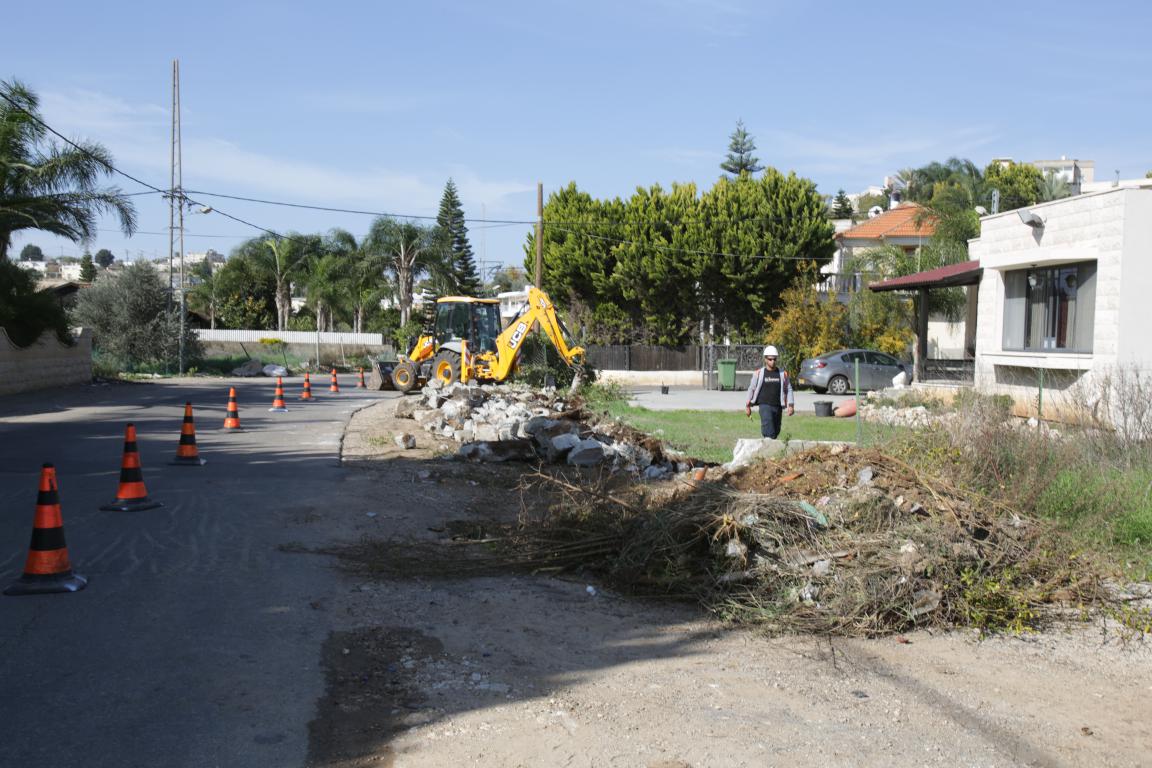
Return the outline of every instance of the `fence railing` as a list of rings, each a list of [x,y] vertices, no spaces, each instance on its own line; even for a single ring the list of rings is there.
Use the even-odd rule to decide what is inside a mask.
[[[592,365],[601,370],[638,371],[670,371],[699,370],[701,363],[701,347],[694,345],[667,347],[652,345],[594,345],[586,348],[586,359]]]
[[[277,339],[289,344],[310,344],[318,342],[322,344],[334,344],[380,346],[392,343],[386,342],[383,334],[371,333],[320,332],[304,331],[235,330],[234,330],[193,329],[202,342],[216,341],[221,342],[258,342],[263,339]]]
[[[924,381],[942,381],[968,383],[974,383],[975,361],[971,359],[924,359]]]

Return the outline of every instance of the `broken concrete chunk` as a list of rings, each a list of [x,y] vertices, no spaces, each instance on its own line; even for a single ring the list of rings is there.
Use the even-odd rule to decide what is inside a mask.
[[[489,424],[477,424],[475,430],[475,437],[478,442],[495,442],[500,438],[495,427]]]
[[[552,438],[551,443],[552,449],[558,454],[562,454],[571,450],[581,442],[580,438],[576,434],[568,433],[563,433]]]
[[[597,440],[589,438],[590,439],[579,440],[568,453],[568,464],[588,467],[597,465],[604,461],[605,455],[604,445]]]
[[[521,426],[521,430],[526,437],[533,437],[539,429],[554,427],[557,422],[547,416],[535,415],[523,422]]]
[[[664,479],[671,473],[668,468],[658,465],[650,465],[644,470],[643,475],[645,479],[651,481]]]
[[[464,444],[458,451],[459,456],[468,460],[486,462],[530,461],[535,459],[535,452],[530,442],[525,440],[478,442]]]
[[[739,439],[735,444],[732,461],[724,467],[728,469],[734,469],[750,465],[759,459],[776,457],[782,455],[786,449],[785,443],[771,438],[764,438],[760,439]]]
[[[398,418],[412,418],[415,411],[420,404],[420,399],[415,397],[403,397],[397,401],[394,410],[394,416]]]

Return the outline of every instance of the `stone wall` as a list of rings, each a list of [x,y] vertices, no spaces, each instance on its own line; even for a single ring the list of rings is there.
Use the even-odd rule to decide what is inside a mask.
[[[92,378],[92,332],[88,329],[74,330],[75,343],[71,346],[61,344],[53,332],[45,332],[32,345],[22,348],[12,343],[4,329],[0,327],[0,395],[39,390],[81,383],[89,383]]]

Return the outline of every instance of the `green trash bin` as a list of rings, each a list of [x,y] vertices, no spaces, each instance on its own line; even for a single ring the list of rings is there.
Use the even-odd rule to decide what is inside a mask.
[[[723,359],[717,361],[718,371],[718,381],[720,390],[732,389],[736,389],[736,365],[737,361],[734,359]]]

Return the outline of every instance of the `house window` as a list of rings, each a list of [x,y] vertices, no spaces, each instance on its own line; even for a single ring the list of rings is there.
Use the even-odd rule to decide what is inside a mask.
[[[1003,347],[1007,350],[1091,352],[1093,339],[1096,262],[1085,262],[1004,272],[1005,290]]]

